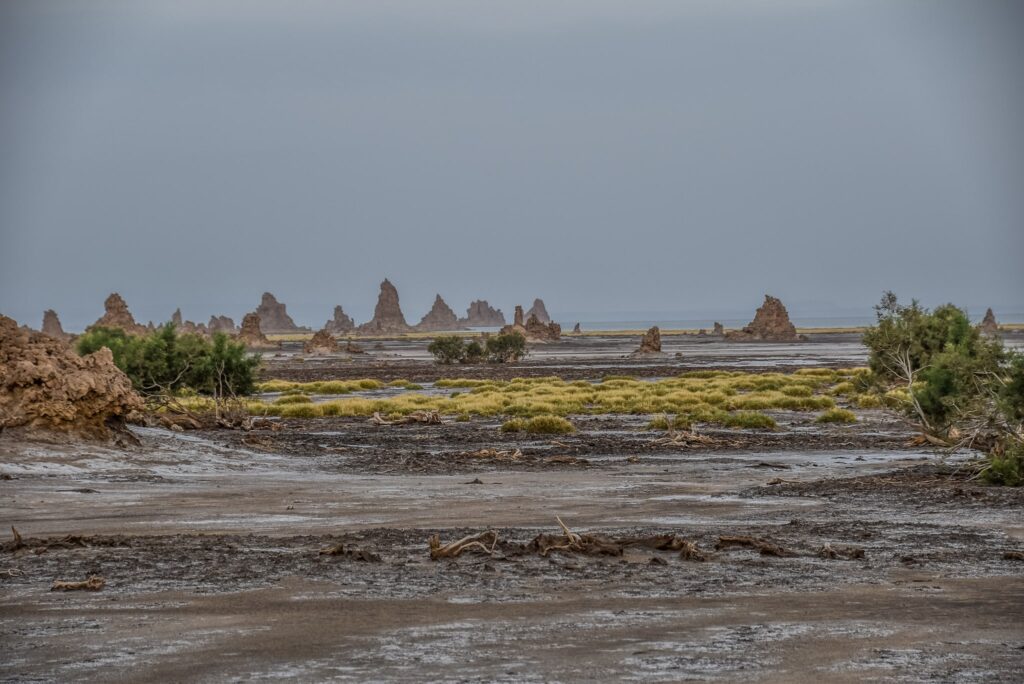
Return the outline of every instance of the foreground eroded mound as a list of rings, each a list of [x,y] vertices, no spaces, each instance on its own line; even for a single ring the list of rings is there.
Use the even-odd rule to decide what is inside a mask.
[[[79,356],[65,344],[46,335],[19,328],[14,320],[0,315],[0,431],[11,430],[62,433],[95,439],[109,438],[111,429],[123,426],[125,415],[143,408],[143,401],[134,391],[128,378],[114,364],[110,350],[105,348],[83,357]]]

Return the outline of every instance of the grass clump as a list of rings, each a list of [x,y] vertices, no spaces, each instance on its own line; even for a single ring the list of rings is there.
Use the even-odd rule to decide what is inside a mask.
[[[654,430],[667,430],[670,428],[671,424],[667,415],[662,415],[654,418],[648,422],[647,429]]]
[[[312,403],[312,399],[308,396],[303,394],[292,394],[279,397],[274,403],[276,405],[303,404]]]
[[[559,416],[549,415],[541,415],[530,418],[514,418],[504,423],[501,428],[501,432],[524,432],[530,434],[569,434],[576,431],[575,427],[566,419]]]
[[[775,429],[777,425],[774,419],[769,416],[759,412],[751,411],[741,411],[736,413],[726,413],[718,418],[715,422],[719,422],[726,427],[746,429]]]
[[[988,484],[1007,486],[1019,486],[1024,485],[1024,445],[1019,445],[1014,448],[1006,450],[1002,455],[994,454],[990,455],[988,465],[983,471],[983,477]]]
[[[814,421],[818,423],[855,423],[857,419],[855,414],[850,410],[838,408],[832,408],[819,415]]]

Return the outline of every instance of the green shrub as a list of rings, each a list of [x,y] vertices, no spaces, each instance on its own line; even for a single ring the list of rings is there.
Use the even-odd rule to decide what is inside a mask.
[[[255,387],[255,371],[259,364],[259,357],[248,353],[243,344],[233,341],[222,333],[215,333],[210,340],[194,334],[178,334],[173,324],[168,324],[147,335],[127,335],[122,329],[98,327],[81,336],[76,345],[79,354],[85,355],[105,346],[111,350],[116,365],[129,377],[136,389],[148,394],[179,391],[190,389],[202,394],[217,396],[246,395],[252,393]]]
[[[851,411],[839,408],[832,408],[819,415],[814,421],[818,423],[855,423],[857,419],[855,414]]]
[[[312,399],[308,396],[304,395],[286,395],[280,397],[274,401],[274,405],[304,404],[312,403]]]
[[[501,334],[487,338],[486,345],[486,352],[488,361],[494,363],[508,363],[518,361],[525,357],[527,353],[525,336],[517,332]]]
[[[485,349],[478,340],[471,340],[465,347],[462,361],[467,364],[480,363],[485,359]]]
[[[523,418],[513,418],[504,422],[501,427],[501,432],[507,433],[514,432],[523,432],[526,428],[526,420]]]
[[[762,413],[751,411],[741,411],[739,412],[726,414],[720,418],[719,422],[725,426],[733,428],[756,429],[774,429],[777,425],[773,418]]]
[[[433,355],[437,363],[448,365],[462,362],[465,357],[465,343],[461,336],[454,335],[436,337],[428,346],[427,351]]]
[[[1013,448],[1007,450],[1001,455],[993,454],[989,456],[989,465],[983,472],[984,479],[991,484],[1016,487],[1024,484],[1024,445],[1018,445]]]

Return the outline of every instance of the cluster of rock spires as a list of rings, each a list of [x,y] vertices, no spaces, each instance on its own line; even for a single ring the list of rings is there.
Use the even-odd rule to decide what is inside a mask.
[[[779,299],[766,294],[764,303],[756,312],[752,322],[740,330],[727,332],[724,338],[729,341],[741,341],[792,342],[806,340],[804,336],[798,335],[795,327],[790,320],[786,308]]]
[[[356,327],[353,319],[344,313],[342,306],[338,305],[334,307],[333,318],[327,321],[322,328],[333,334],[342,334],[352,332]]]
[[[92,439],[107,439],[112,431],[121,428],[129,413],[143,408],[143,402],[133,389],[129,380],[115,365],[111,351],[105,347],[89,355],[79,356],[64,342],[50,335],[19,327],[13,319],[0,315],[0,431],[36,436],[41,433],[69,435]]]
[[[458,317],[442,298],[440,294],[437,294],[431,309],[421,320],[416,327],[417,330],[426,331],[448,331],[455,330],[461,327]]]
[[[272,342],[267,338],[262,329],[260,316],[256,312],[252,312],[245,315],[242,321],[241,327],[236,339],[248,348],[256,350],[278,349],[281,345]]]
[[[196,323],[189,320],[183,320],[180,308],[172,314],[171,321],[179,331],[186,333],[197,334],[206,336],[218,332],[220,332],[232,335],[236,332],[234,321],[230,317],[224,316],[211,316],[208,324]]]
[[[524,313],[521,305],[516,305],[513,323],[500,329],[500,334],[518,333],[523,335],[528,341],[543,342],[558,341],[561,336],[561,326],[549,319],[547,323],[541,322],[536,313],[537,303],[541,303],[539,308],[546,316],[546,311],[543,311],[543,302],[536,300],[533,308],[531,308],[532,314],[524,320]]]
[[[994,335],[998,333],[998,324],[991,308],[988,308],[984,317],[979,327],[982,333],[988,335]]]
[[[105,313],[93,325],[85,330],[89,331],[97,327],[119,328],[130,334],[144,334],[152,330],[152,326],[148,327],[138,324],[129,310],[126,301],[116,292],[109,295],[104,303]]]
[[[261,329],[264,333],[275,333],[286,332],[306,331],[310,329],[297,326],[287,312],[285,304],[278,302],[272,293],[264,292],[261,301],[255,312],[259,317]]]
[[[503,326],[507,323],[502,310],[491,307],[486,300],[475,300],[468,307],[466,317],[459,320],[459,325],[467,327],[498,327]]]

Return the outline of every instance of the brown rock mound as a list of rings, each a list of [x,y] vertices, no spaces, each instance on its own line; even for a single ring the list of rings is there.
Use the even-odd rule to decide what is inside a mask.
[[[642,336],[639,348],[636,353],[642,354],[661,353],[661,343],[660,330],[657,326],[653,326]]]
[[[237,330],[233,320],[229,317],[225,316],[211,316],[207,326],[210,333],[221,332],[229,334],[232,334]]]
[[[337,352],[339,348],[337,342],[331,333],[325,328],[317,332],[304,346],[304,352],[308,354],[324,354]]]
[[[459,321],[460,325],[471,327],[489,327],[504,326],[506,322],[504,315],[501,310],[493,308],[484,300],[476,300],[471,303],[468,308],[466,317]]]
[[[125,301],[116,291],[107,297],[104,304],[105,314],[86,330],[88,331],[96,327],[103,327],[120,328],[129,334],[142,335],[147,333],[148,329],[136,322]]]
[[[416,327],[418,330],[429,331],[449,331],[458,329],[460,327],[458,319],[453,310],[447,305],[439,294],[437,294],[431,310],[424,316]]]
[[[355,324],[352,318],[345,314],[342,307],[339,305],[334,307],[333,318],[327,321],[324,326],[325,329],[334,334],[349,332],[355,330]]]
[[[517,332],[526,337],[528,341],[539,342],[547,342],[560,340],[561,334],[561,328],[559,324],[553,322],[543,323],[534,315],[529,316],[524,324],[522,306],[516,305],[513,325],[506,325],[500,330],[500,334],[506,334]]]
[[[764,303],[756,312],[754,319],[749,325],[738,331],[731,331],[725,335],[726,340],[733,341],[752,341],[793,342],[807,339],[797,334],[796,329],[790,320],[786,309],[779,299],[766,294]]]
[[[55,311],[51,310],[46,310],[43,315],[42,328],[43,333],[57,340],[68,341],[71,336],[65,333],[58,317]]]
[[[995,335],[998,331],[998,324],[991,308],[988,308],[984,317],[979,327],[982,333],[989,335]]]
[[[538,298],[534,300],[532,307],[526,312],[526,318],[528,321],[531,316],[535,316],[541,324],[551,323],[551,319],[542,300]]]
[[[365,334],[374,334],[406,332],[411,330],[404,317],[400,308],[398,291],[389,280],[385,279],[381,284],[380,291],[373,318],[359,327],[358,332]]]
[[[262,295],[261,303],[255,312],[259,317],[261,329],[264,333],[271,332],[292,332],[300,330],[291,317],[287,314],[286,305],[277,301],[273,294],[266,292]]]
[[[262,330],[260,318],[257,313],[249,313],[243,318],[241,328],[236,339],[251,349],[278,349],[279,345],[268,340]]]
[[[65,344],[47,335],[19,328],[14,320],[0,315],[0,432],[61,433],[92,439],[104,439],[111,436],[111,431],[123,428],[125,418],[130,412],[143,409],[143,401],[134,391],[128,378],[114,364],[110,350],[105,348],[81,358]]]

